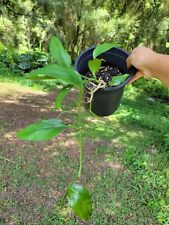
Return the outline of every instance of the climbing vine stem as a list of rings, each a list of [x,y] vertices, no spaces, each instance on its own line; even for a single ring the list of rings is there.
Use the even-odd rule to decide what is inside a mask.
[[[78,133],[79,147],[80,156],[79,161],[79,165],[78,178],[82,177],[81,176],[81,174],[83,163],[83,151],[84,147],[83,140],[83,131],[82,129],[83,123],[82,119],[83,121],[83,89],[81,89],[80,92],[78,103],[78,125],[79,131]]]

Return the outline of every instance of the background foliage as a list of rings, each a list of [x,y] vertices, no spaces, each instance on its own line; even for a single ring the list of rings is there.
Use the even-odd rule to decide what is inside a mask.
[[[138,45],[144,45],[152,48],[161,53],[169,54],[169,2],[166,0],[137,0],[139,1],[131,0],[114,1],[108,0],[103,1],[87,0],[35,0],[1,0],[0,5],[0,61],[4,64],[0,66],[0,74],[3,75],[4,65],[15,73],[20,75],[33,69],[43,66],[48,63],[48,56],[44,52],[48,51],[48,43],[51,36],[56,35],[63,41],[66,48],[73,59],[85,48],[105,41],[118,43],[122,47],[130,51]],[[168,90],[162,85],[157,82],[149,82],[143,81],[138,84],[143,91],[148,93],[153,97],[163,98],[166,102],[169,98]]]
[[[159,51],[165,53],[169,52],[169,2],[166,0],[137,0],[139,1],[131,0],[114,1],[108,0],[104,1],[86,0],[57,0],[2,0],[0,4],[0,40],[6,47],[13,47],[21,49],[36,49],[34,48],[46,49],[47,43],[51,35],[58,35],[63,39],[68,50],[74,55],[78,54],[80,51],[88,46],[105,41],[110,41],[117,42],[125,48],[129,50],[142,43]]]

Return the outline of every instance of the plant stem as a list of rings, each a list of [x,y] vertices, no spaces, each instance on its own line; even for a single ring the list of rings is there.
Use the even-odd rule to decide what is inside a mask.
[[[92,112],[92,102],[93,98],[93,94],[92,92],[90,98],[89,102],[90,106],[89,104],[89,112]]]
[[[80,162],[79,167],[78,176],[80,179],[81,175],[83,160],[83,149],[82,134],[82,130],[80,127],[79,134],[79,141],[80,147],[79,145],[80,149],[79,147],[80,153],[80,161],[79,164]]]
[[[95,80],[97,81],[96,73],[93,73],[94,79]]]
[[[80,93],[78,105],[78,118],[79,134],[78,138],[79,142],[79,148],[80,154],[79,165],[78,178],[82,177],[81,176],[82,167],[83,163],[83,141],[82,126],[82,112],[83,108],[82,104],[83,98],[83,90],[80,90]]]

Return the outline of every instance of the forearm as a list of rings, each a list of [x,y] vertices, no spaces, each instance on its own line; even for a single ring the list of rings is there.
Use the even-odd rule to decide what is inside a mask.
[[[169,87],[169,55],[163,55],[158,53],[154,53],[153,59],[151,63],[150,65],[149,63],[149,67],[148,69],[152,76],[158,79],[162,82],[167,86]]]
[[[145,76],[158,79],[167,86],[169,87],[169,55],[165,55],[157,53],[153,51],[149,48],[143,47],[138,47],[134,49],[131,54],[127,59],[127,66],[130,67],[131,65],[135,66],[138,70],[138,72],[133,79],[133,81],[137,79],[142,76]]]

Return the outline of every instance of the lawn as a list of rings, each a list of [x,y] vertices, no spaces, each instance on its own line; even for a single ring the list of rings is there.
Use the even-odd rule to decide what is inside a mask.
[[[0,225],[16,224],[17,225],[79,225],[83,224],[96,225],[169,225],[169,169],[169,105],[155,101],[143,94],[138,89],[128,86],[125,92],[120,108],[114,115],[101,119],[90,116],[84,111],[85,160],[83,170],[82,183],[92,192],[93,210],[93,214],[90,222],[83,222],[77,219],[67,206],[61,207],[59,203],[66,190],[66,188],[76,174],[78,167],[78,146],[75,132],[65,131],[55,139],[46,143],[33,143],[21,141],[16,138],[16,131],[30,123],[43,118],[54,118],[60,113],[54,109],[55,90],[46,92],[42,90],[39,86],[35,88],[28,87],[22,84],[18,81],[12,82],[5,80],[1,80],[0,85],[0,186]],[[65,99],[66,106],[72,105],[77,93],[72,91],[71,95]],[[69,123],[76,119],[72,110],[72,114],[66,114],[61,117]]]

